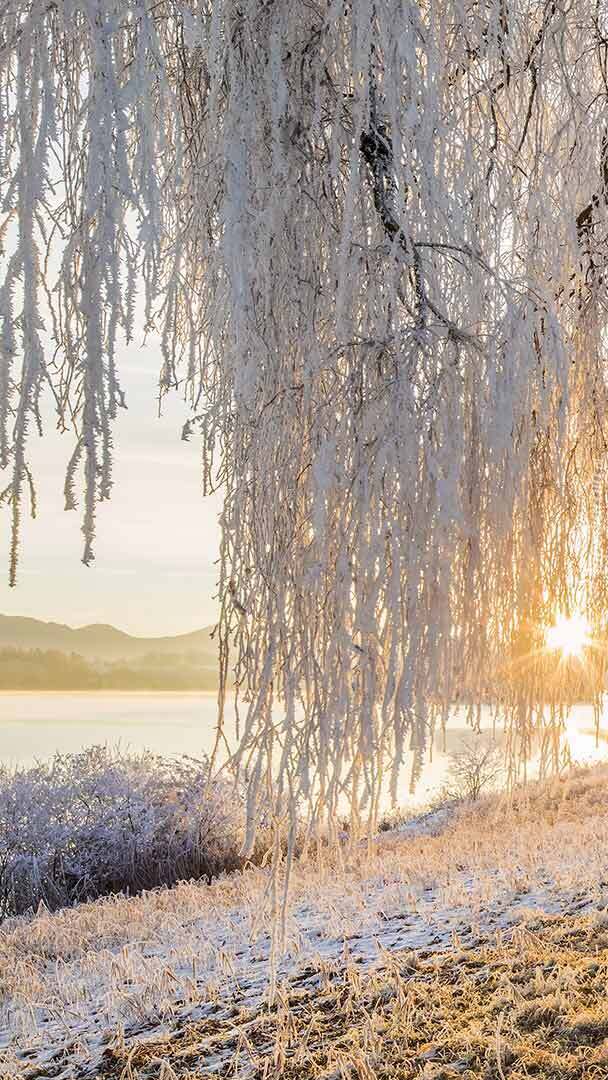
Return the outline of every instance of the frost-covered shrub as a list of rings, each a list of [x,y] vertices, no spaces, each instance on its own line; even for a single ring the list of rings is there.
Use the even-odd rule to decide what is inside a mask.
[[[208,761],[189,758],[165,759],[148,752],[136,754],[95,746],[76,754],[57,754],[50,762],[13,770],[0,765],[0,919],[45,904],[51,909],[114,892],[134,892],[183,879],[209,877],[241,865],[240,849],[243,841],[244,803],[231,779],[211,779]]]

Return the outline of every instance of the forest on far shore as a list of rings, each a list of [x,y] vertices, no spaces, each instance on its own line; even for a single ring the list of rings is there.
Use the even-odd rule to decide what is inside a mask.
[[[22,649],[8,647],[0,649],[0,690],[70,691],[75,690],[134,690],[163,691],[214,690],[217,686],[217,676],[214,669],[203,665],[197,655],[167,655],[151,653],[131,661],[95,662],[75,653],[65,653],[58,650]]]

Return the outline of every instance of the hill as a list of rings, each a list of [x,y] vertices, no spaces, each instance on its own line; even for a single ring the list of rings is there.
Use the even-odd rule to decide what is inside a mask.
[[[0,690],[37,690],[41,691],[102,690],[183,691],[216,689],[218,682],[218,661],[217,644],[211,639],[211,627],[181,635],[149,638],[132,636],[109,625],[91,625],[78,628],[29,618],[0,615]]]
[[[111,662],[136,660],[149,655],[165,656],[170,655],[194,657],[209,666],[217,666],[217,645],[211,638],[211,627],[180,635],[157,637],[141,637],[133,636],[107,624],[93,624],[76,628],[61,623],[47,622],[27,617],[0,615],[0,648],[14,648],[25,650],[57,651],[70,654],[77,654],[87,660]]]

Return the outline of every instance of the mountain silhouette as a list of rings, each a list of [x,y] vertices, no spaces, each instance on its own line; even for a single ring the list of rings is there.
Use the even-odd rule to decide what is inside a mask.
[[[191,632],[174,636],[152,637],[136,637],[107,624],[94,624],[76,628],[60,623],[43,621],[27,617],[0,615],[0,649],[13,648],[24,650],[53,650],[70,654],[75,653],[92,662],[131,662],[152,656],[186,658],[207,668],[217,668],[218,658],[217,642],[211,639],[212,626]]]

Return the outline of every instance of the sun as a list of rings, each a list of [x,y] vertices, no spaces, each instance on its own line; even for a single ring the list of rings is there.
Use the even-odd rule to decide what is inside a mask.
[[[590,625],[583,615],[575,613],[568,618],[561,613],[556,616],[555,624],[547,628],[545,634],[545,642],[548,650],[561,651],[564,658],[574,657],[580,658],[586,645],[590,644]]]

